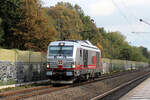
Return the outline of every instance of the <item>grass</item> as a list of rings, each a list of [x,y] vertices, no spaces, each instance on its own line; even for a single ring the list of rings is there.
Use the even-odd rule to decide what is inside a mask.
[[[0,81],[0,86],[8,85],[15,84],[16,84],[16,81],[13,79],[9,79],[11,80],[6,81],[8,82]]]
[[[11,88],[0,89],[0,93],[8,91],[12,91],[17,90],[30,88],[40,86],[46,86],[51,84],[49,82],[45,82],[43,83],[37,83],[29,85],[20,86]]]
[[[33,86],[28,85],[27,86],[23,86],[11,88],[0,89],[0,93],[8,91],[21,90],[19,89],[31,88]]]

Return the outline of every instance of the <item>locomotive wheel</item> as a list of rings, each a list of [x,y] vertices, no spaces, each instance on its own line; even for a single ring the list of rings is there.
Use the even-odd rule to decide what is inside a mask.
[[[96,73],[95,74],[96,79],[97,78],[101,76],[101,74],[102,73],[98,72]]]
[[[89,74],[86,74],[85,79],[88,80],[89,78]]]
[[[93,81],[96,77],[96,73],[93,73],[92,76]]]
[[[82,79],[80,78],[82,77],[78,77],[74,82],[75,83],[80,83]]]
[[[101,76],[101,72],[99,72],[99,76]]]

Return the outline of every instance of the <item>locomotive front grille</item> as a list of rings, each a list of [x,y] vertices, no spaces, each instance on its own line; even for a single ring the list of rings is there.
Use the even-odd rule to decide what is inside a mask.
[[[50,65],[50,68],[60,68],[57,66],[60,66],[61,64],[62,68],[72,68],[73,64],[72,60],[68,61],[68,59],[56,59],[58,60],[53,61],[55,60],[49,62],[48,64]]]
[[[72,62],[67,62],[63,63],[63,68],[71,68],[72,66]]]
[[[49,65],[50,63],[50,68],[58,68],[58,66],[57,62],[50,62]]]

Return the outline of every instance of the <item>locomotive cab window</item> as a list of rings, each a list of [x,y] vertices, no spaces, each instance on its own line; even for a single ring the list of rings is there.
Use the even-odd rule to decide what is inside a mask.
[[[73,54],[73,46],[50,46],[49,49],[49,55],[52,56],[72,56]]]

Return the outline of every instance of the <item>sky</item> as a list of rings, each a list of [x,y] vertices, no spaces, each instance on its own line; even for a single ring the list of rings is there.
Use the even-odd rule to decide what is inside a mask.
[[[97,27],[104,27],[105,30],[109,32],[112,31],[120,31],[125,37],[126,35],[126,40],[128,41],[130,45],[139,46],[143,46],[149,49],[150,51],[150,24],[149,25],[143,22],[139,21],[139,19],[143,19],[144,22],[150,23],[150,12],[149,14],[150,6],[150,0],[42,0],[42,5],[47,7],[54,6],[59,2],[63,1],[64,2],[69,2],[74,5],[77,4],[82,8],[85,14],[86,15],[90,16],[94,21]]]

